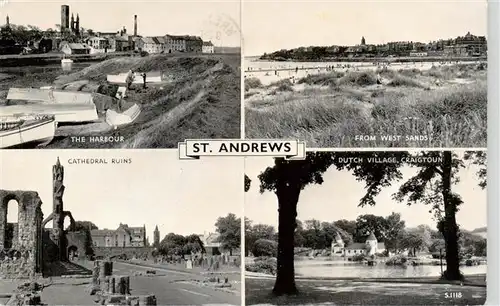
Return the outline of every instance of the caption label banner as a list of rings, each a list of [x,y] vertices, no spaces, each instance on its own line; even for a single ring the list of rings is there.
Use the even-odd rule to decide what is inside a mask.
[[[228,139],[224,140],[211,139],[209,140],[187,140],[178,144],[179,154],[179,159],[198,159],[203,156],[254,156],[283,157],[289,160],[301,160],[305,158],[306,152],[306,147],[305,142],[294,140],[240,140],[242,139],[232,140]]]

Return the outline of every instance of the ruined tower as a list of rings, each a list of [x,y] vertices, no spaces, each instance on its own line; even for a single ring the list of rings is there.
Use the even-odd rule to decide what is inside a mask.
[[[134,15],[134,36],[137,36],[137,15]]]
[[[75,25],[75,34],[78,35],[80,34],[80,22],[79,15],[77,12],[77,15]]]
[[[61,32],[64,32],[69,29],[69,6],[67,5],[62,5],[61,8]]]
[[[160,233],[158,227],[159,226],[156,226],[154,232],[154,242],[153,246],[155,247],[159,247],[160,241]]]
[[[58,246],[60,259],[58,260],[63,260],[65,252],[64,239],[64,217],[63,200],[62,200],[64,192],[65,186],[63,185],[64,173],[64,168],[61,164],[58,157],[56,163],[53,167],[53,211],[52,215],[53,219],[53,230],[52,228],[53,235],[53,239],[54,243]]]

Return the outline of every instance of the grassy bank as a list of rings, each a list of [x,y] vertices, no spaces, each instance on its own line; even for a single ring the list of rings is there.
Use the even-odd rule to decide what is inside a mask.
[[[193,138],[240,138],[240,58],[238,54],[211,55],[179,55],[163,54],[144,57],[121,57],[106,60],[68,74],[57,70],[45,71],[39,69],[32,73],[27,73],[21,77],[0,81],[0,99],[5,95],[9,87],[31,86],[35,87],[51,85],[59,87],[76,82],[90,82],[94,87],[106,84],[106,75],[126,72],[130,69],[137,71],[161,71],[168,76],[168,80],[159,84],[149,84],[145,90],[141,85],[135,85],[127,93],[126,104],[137,103],[141,109],[141,114],[133,123],[114,130],[104,123],[104,114],[100,114],[100,123],[61,126],[56,133],[56,139],[46,147],[53,148],[175,148],[180,141]],[[71,136],[124,136],[125,143],[105,143],[71,142]],[[94,93],[94,103],[104,99],[109,104],[117,104],[116,99]]]
[[[486,145],[487,101],[486,70],[484,66],[462,64],[462,65],[436,67],[422,71],[418,69],[338,72],[331,72],[307,76],[292,83],[288,78],[264,87],[258,79],[247,79],[245,85],[246,107],[246,137],[251,138],[298,138],[307,142],[308,147],[426,146],[427,147],[481,147]],[[382,137],[389,135],[400,136],[389,139]],[[366,136],[365,140],[360,140],[361,136]]]

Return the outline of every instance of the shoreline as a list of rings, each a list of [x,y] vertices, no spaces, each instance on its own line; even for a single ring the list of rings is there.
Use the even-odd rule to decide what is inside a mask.
[[[282,63],[291,62],[298,63],[305,62],[303,63],[316,62],[389,62],[387,63],[396,62],[439,62],[444,61],[448,62],[459,61],[466,61],[470,62],[479,61],[487,61],[487,57],[483,56],[477,57],[448,57],[444,56],[434,57],[390,57],[354,58],[334,57],[330,58],[310,59],[295,59],[291,58],[285,59],[275,59],[271,58],[261,59],[259,56],[255,59],[251,60],[252,57],[244,57],[252,62],[284,62]]]
[[[486,279],[486,273],[475,273],[477,274],[464,275],[465,279],[463,282],[459,281],[452,281],[442,280],[435,276],[409,277],[385,278],[368,278],[346,277],[318,277],[295,275],[295,279],[306,281],[345,281],[368,282],[393,283],[413,283],[436,284],[462,284],[466,286],[486,287],[486,283],[480,280],[483,278]],[[275,279],[277,275],[275,275],[245,271],[245,278],[268,279]],[[476,279],[476,282],[471,282],[466,279]]]

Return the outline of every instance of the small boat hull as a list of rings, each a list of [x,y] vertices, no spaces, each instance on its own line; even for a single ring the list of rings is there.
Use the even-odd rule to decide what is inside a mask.
[[[0,130],[0,149],[13,147],[30,144],[38,146],[44,146],[50,143],[54,139],[57,124],[53,117],[39,120],[28,121],[15,128],[6,130]]]

